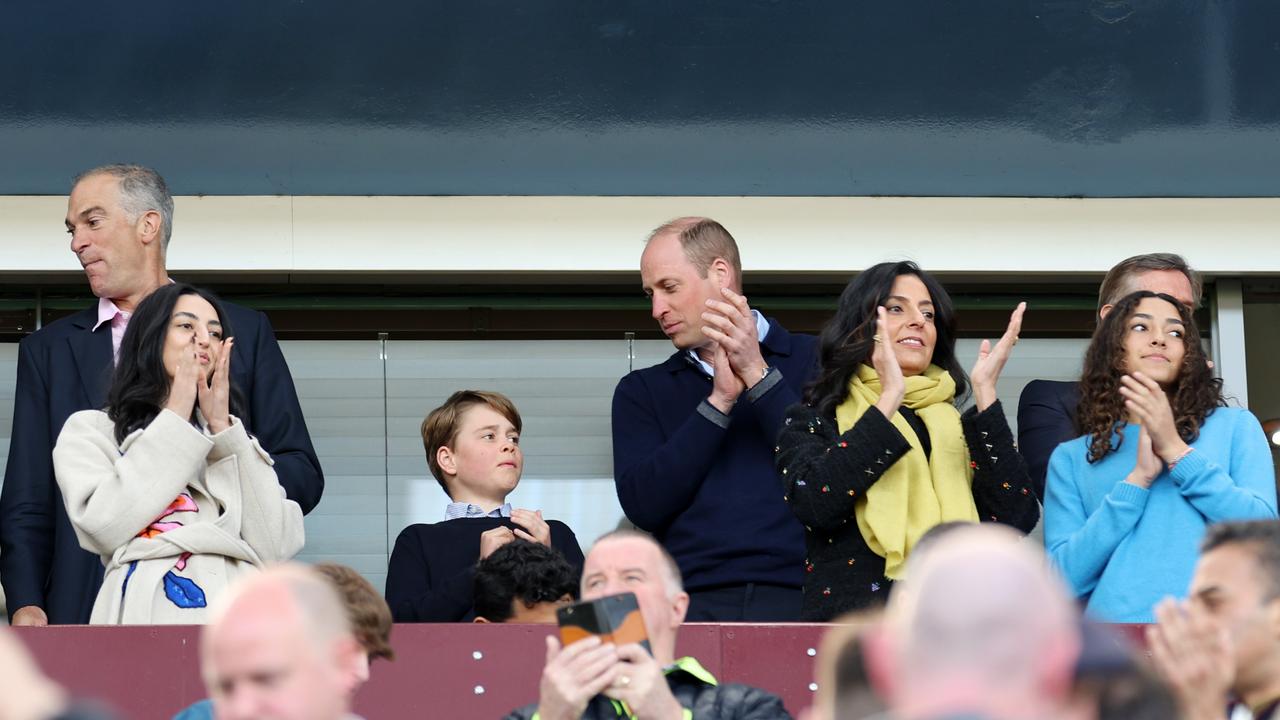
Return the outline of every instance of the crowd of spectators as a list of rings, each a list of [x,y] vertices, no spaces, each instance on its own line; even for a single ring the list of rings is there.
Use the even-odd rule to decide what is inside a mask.
[[[395,541],[383,594],[348,567],[288,565],[304,543],[302,518],[321,498],[323,479],[284,359],[265,317],[170,278],[164,267],[174,207],[162,177],[145,167],[122,165],[91,169],[73,182],[65,225],[98,303],[34,333],[20,344],[13,434],[0,504],[0,570],[13,624],[202,624],[201,662],[210,700],[184,710],[179,718],[345,718],[374,658],[392,659],[391,622],[553,623],[568,604],[633,593],[648,644],[548,638],[539,695],[510,718],[789,718],[780,698],[758,688],[720,682],[692,657],[675,657],[676,638],[683,622],[839,621],[819,658],[819,696],[810,718],[1184,718],[1280,717],[1280,527],[1271,454],[1257,418],[1227,404],[1195,324],[1202,280],[1179,256],[1157,253],[1120,261],[1100,286],[1098,320],[1078,384],[1034,381],[1022,392],[1016,442],[996,392],[1001,372],[1015,351],[1027,304],[1012,307],[1005,333],[966,360],[956,354],[957,312],[943,284],[914,262],[882,262],[853,277],[819,337],[793,333],[749,305],[736,241],[724,226],[706,217],[672,219],[649,234],[640,257],[640,280],[656,322],[675,348],[668,360],[621,377],[611,405],[615,484],[630,525],[598,539],[585,556],[568,525],[507,501],[523,475],[522,417],[510,398],[487,390],[459,390],[425,416],[421,428],[427,469],[450,498],[440,522],[409,525]],[[0,633],[0,657],[33,688],[25,717],[93,717],[40,675],[10,636]],[[1148,623],[1149,662],[1131,652],[1100,623]],[[1044,548],[1025,538],[1043,518]]]

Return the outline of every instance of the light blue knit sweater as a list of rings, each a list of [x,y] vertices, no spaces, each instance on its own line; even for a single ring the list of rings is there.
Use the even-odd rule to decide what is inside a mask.
[[[1207,418],[1190,454],[1155,479],[1148,491],[1123,481],[1135,466],[1140,427],[1127,424],[1121,446],[1096,463],[1087,463],[1088,435],[1059,445],[1050,460],[1044,509],[1045,542],[1049,555],[1078,597],[1087,600],[1087,614],[1103,622],[1152,623],[1154,605],[1165,596],[1183,597],[1187,592],[1205,530],[1213,522],[1277,517],[1276,483],[1270,450],[1258,420],[1246,410],[1220,407]]]

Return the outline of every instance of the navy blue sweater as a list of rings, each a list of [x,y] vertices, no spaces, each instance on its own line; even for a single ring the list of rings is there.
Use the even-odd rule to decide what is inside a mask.
[[[631,372],[619,382],[613,398],[612,423],[615,480],[622,509],[635,525],[654,534],[678,562],[687,588],[694,590],[747,583],[763,583],[800,588],[803,582],[804,529],[783,500],[783,488],[773,461],[775,442],[789,406],[799,401],[803,386],[816,368],[817,338],[788,332],[774,319],[760,349],[772,372],[741,397],[727,417],[705,402],[712,389],[712,379],[681,350],[659,365]]]
[[[475,568],[479,557],[481,534],[502,525],[515,530],[517,526],[508,518],[479,518],[462,518],[436,523],[413,524],[404,528],[398,537],[389,561],[385,595],[395,622],[465,622],[473,618]],[[546,520],[550,528],[552,547],[559,551],[578,573],[582,570],[583,556],[574,534],[565,524],[557,520]]]

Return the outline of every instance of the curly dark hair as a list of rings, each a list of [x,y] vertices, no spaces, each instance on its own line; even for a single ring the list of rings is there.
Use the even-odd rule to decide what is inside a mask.
[[[492,622],[506,622],[514,614],[512,603],[517,599],[530,608],[541,602],[554,602],[567,595],[577,599],[580,571],[574,569],[557,549],[520,539],[516,539],[495,550],[477,565],[474,578],[474,613]]]
[[[115,440],[120,444],[131,432],[148,426],[160,412],[168,397],[172,381],[163,363],[163,352],[174,308],[179,298],[184,295],[196,295],[209,302],[221,322],[224,338],[231,338],[232,332],[230,322],[218,298],[209,291],[182,283],[171,283],[154,291],[139,304],[131,318],[120,343],[119,353],[107,397],[106,410],[115,427]],[[231,392],[229,403],[230,413],[243,418],[244,400],[233,377],[229,379]]]
[[[908,274],[916,276],[925,286],[934,305],[936,340],[931,363],[945,369],[955,381],[957,401],[962,401],[968,387],[967,376],[955,354],[956,320],[953,303],[940,283],[912,261],[879,263],[861,272],[848,283],[839,300],[836,313],[821,331],[819,338],[819,371],[816,378],[805,389],[803,400],[824,415],[832,416],[835,408],[847,397],[849,380],[861,364],[871,364],[878,307],[886,302],[897,277]]]
[[[1200,334],[1191,311],[1169,295],[1139,290],[1120,299],[1097,327],[1086,353],[1080,387],[1080,402],[1077,409],[1077,425],[1082,434],[1090,435],[1088,462],[1096,462],[1121,445],[1127,414],[1120,390],[1122,376],[1128,373],[1124,343],[1129,327],[1129,321],[1141,300],[1157,297],[1175,307],[1184,326],[1185,350],[1177,378],[1166,391],[1180,438],[1189,443],[1195,440],[1204,421],[1216,408],[1225,405],[1221,380],[1213,377],[1200,343]],[[1113,433],[1120,437],[1113,448],[1112,441]]]

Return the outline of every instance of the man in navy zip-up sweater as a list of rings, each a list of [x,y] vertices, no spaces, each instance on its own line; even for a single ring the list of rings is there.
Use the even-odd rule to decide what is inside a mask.
[[[804,560],[803,529],[787,506],[773,462],[773,450],[787,407],[799,401],[802,389],[816,368],[816,338],[792,333],[749,307],[741,293],[741,268],[735,241],[719,223],[703,218],[680,218],[664,225],[652,233],[641,260],[642,286],[652,302],[652,314],[678,350],[666,362],[628,374],[615,389],[612,414],[615,483],[625,515],[639,528],[653,533],[678,562],[691,598],[688,621],[785,621],[799,618]]]

